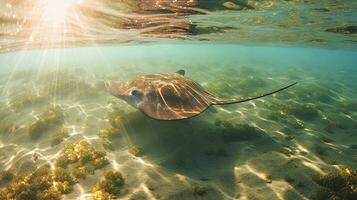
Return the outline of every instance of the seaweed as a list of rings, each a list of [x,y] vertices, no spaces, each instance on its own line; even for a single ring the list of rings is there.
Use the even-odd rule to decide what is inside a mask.
[[[92,194],[92,196],[93,200],[112,200],[115,198],[112,195],[106,192],[100,191],[101,190],[97,191],[94,191]]]
[[[310,120],[315,118],[319,116],[318,110],[318,106],[314,104],[308,103],[301,103],[293,101],[288,101],[283,103],[279,101],[273,101],[275,102],[270,102],[266,104],[266,107],[271,110],[272,113],[267,116],[269,117],[267,118],[276,120],[277,119],[285,119],[290,116],[293,116],[299,119],[306,120]]]
[[[101,138],[104,139],[113,139],[121,135],[121,131],[120,129],[111,127],[112,128],[108,128],[102,129],[100,130],[97,135]]]
[[[61,108],[58,106],[52,106],[43,113],[41,114],[40,118],[30,125],[28,131],[30,138],[35,139],[39,138],[44,133],[56,126],[61,125],[64,121],[64,115]]]
[[[194,195],[197,196],[205,196],[208,192],[208,188],[204,186],[199,186],[197,185],[193,187],[192,190]]]
[[[123,120],[124,122],[123,116],[125,116],[125,112],[120,109],[116,107],[114,107],[112,112],[109,112],[105,119],[107,119],[112,127],[116,129],[121,130],[123,127]]]
[[[270,113],[267,115],[267,119],[273,120],[274,121],[278,121],[282,119],[284,119],[288,116],[287,115],[286,113],[281,111],[277,111],[273,109],[272,109]],[[268,106],[270,106],[269,104]]]
[[[315,182],[322,187],[312,198],[316,200],[329,199],[339,199],[350,200],[357,199],[357,170],[349,168],[346,168],[339,172],[331,172],[314,178]]]
[[[57,200],[61,199],[61,195],[70,193],[73,189],[73,187],[77,182],[76,180],[69,172],[62,168],[57,168],[53,170],[47,164],[38,168],[32,173],[15,178],[12,182],[7,185],[4,189],[0,191],[0,199],[5,199],[30,200],[41,200],[46,199]]]
[[[62,129],[57,130],[53,136],[52,137],[51,142],[51,146],[54,146],[60,144],[65,138],[69,137],[69,129],[65,128],[60,128]]]
[[[303,104],[301,103],[290,103],[286,105],[285,104],[284,109],[286,112],[295,116],[298,118],[306,120],[312,119],[318,116],[318,110],[316,105],[308,103]]]
[[[113,199],[119,196],[121,193],[125,183],[125,181],[122,175],[119,171],[108,171],[104,173],[104,179],[99,181],[92,190],[92,195],[93,199]]]
[[[94,167],[88,164],[87,164],[83,166],[76,166],[76,167],[72,169],[71,174],[72,172],[73,176],[77,178],[77,179],[82,178],[80,179],[85,179],[88,174],[94,174],[95,170]]]
[[[291,117],[287,119],[287,122],[295,128],[298,129],[303,129],[305,126],[303,121],[299,119],[294,117]]]
[[[136,145],[132,146],[131,146],[128,151],[129,151],[129,153],[135,156],[141,156],[142,154],[142,148]]]
[[[272,177],[270,175],[266,175],[264,178],[264,181],[269,184],[272,183]]]
[[[114,147],[110,141],[106,139],[102,139],[101,141],[103,148],[107,150],[112,150],[110,151],[114,150]]]
[[[96,149],[87,142],[84,141],[77,142],[67,143],[61,152],[60,156],[57,159],[55,163],[57,167],[67,168],[71,169],[71,173],[77,178],[85,179],[87,174],[93,174],[95,170],[102,168],[108,164],[109,162],[106,157],[106,153],[104,151],[100,151]]]

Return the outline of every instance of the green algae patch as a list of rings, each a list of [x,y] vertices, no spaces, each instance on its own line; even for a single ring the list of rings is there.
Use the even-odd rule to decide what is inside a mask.
[[[51,169],[49,165],[45,165],[36,169],[35,172],[25,175],[20,176],[12,180],[5,188],[0,191],[0,199],[8,200],[12,199],[21,200],[48,200],[60,200],[63,194],[67,194],[73,191],[73,187],[77,182],[75,178],[66,170],[62,168]]]
[[[75,176],[79,178],[85,178],[87,174],[93,174],[96,169],[102,168],[109,163],[106,157],[106,152],[102,151],[96,149],[86,141],[67,143],[61,153],[59,157],[56,161],[56,166],[66,168],[71,168]]]
[[[124,186],[125,181],[121,173],[117,171],[109,171],[104,173],[104,179],[99,181],[95,186],[92,191],[92,198],[95,200],[100,200],[107,199],[105,200],[113,199],[117,198],[121,193],[122,190]]]
[[[28,132],[31,139],[36,139],[40,137],[46,132],[52,128],[62,124],[64,121],[64,115],[62,109],[58,106],[55,106],[51,107],[43,113],[41,114],[40,118],[30,125],[29,128]]]
[[[51,142],[51,146],[54,146],[59,144],[64,141],[64,139],[69,137],[69,129],[65,128],[60,128],[62,129],[57,130],[52,137]]]
[[[322,187],[321,190],[316,193],[311,199],[318,200],[332,199],[339,200],[352,200],[357,199],[357,170],[349,168],[344,168],[341,172],[337,173],[330,173],[316,177],[314,180],[316,183]]]
[[[112,151],[115,149],[111,142],[110,141],[106,139],[102,139],[101,142],[102,145],[105,150]]]

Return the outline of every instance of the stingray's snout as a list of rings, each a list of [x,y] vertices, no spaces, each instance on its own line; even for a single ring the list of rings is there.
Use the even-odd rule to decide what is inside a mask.
[[[105,86],[107,91],[111,94],[117,97],[121,97],[123,94],[123,84],[119,82],[110,80],[106,80],[108,81],[104,81]]]

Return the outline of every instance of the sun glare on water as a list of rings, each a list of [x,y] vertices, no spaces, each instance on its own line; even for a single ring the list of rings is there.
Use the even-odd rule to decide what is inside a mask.
[[[61,24],[65,22],[66,18],[67,16],[68,18],[68,13],[77,5],[83,3],[83,0],[43,0],[41,4],[42,10],[42,14],[43,20],[44,20],[55,25]]]

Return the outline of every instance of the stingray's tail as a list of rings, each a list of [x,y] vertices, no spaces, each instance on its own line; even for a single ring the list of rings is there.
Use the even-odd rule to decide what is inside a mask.
[[[241,98],[237,98],[229,99],[213,97],[212,100],[212,104],[214,105],[218,105],[231,104],[244,102],[253,100],[267,96],[271,95],[278,92],[282,91],[298,83],[296,82],[293,83],[289,85],[274,91],[257,96],[253,97]]]

